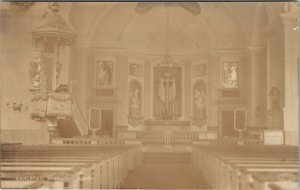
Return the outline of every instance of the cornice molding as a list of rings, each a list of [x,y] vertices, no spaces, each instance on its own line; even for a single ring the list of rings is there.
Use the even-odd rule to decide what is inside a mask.
[[[90,55],[91,54],[95,55],[99,53],[108,55],[123,56],[127,56],[128,54],[126,50],[127,49],[121,48],[102,48],[93,47],[89,48]]]
[[[211,56],[215,57],[228,56],[228,55],[233,56],[245,56],[247,54],[247,50],[243,49],[212,49],[210,50],[209,51]]]
[[[289,13],[284,13],[280,15],[281,19],[284,24],[291,23],[297,23],[298,21],[298,16],[297,14]]]
[[[35,20],[37,21],[42,20],[45,16],[45,12],[43,11],[26,11],[26,12],[11,10],[0,10],[0,20],[18,21],[22,21],[26,20],[31,21]]]
[[[249,46],[248,48],[249,52],[251,55],[254,54],[258,54],[264,52],[264,48],[260,46]]]

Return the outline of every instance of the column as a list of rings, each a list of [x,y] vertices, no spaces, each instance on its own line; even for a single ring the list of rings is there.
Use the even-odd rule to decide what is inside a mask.
[[[150,119],[152,116],[151,107],[154,105],[151,105],[151,98],[152,98],[150,94],[151,94],[152,89],[151,88],[151,62],[149,60],[145,60],[144,71],[144,107],[143,105],[144,113],[144,118],[146,119]]]
[[[208,75],[207,73],[208,78],[207,91],[207,102],[208,100],[207,107],[207,126],[210,127],[218,127],[219,123],[217,122],[219,121],[218,114],[219,116],[218,110],[218,106],[217,102],[219,94],[220,82],[220,53],[217,51],[213,50],[209,53],[211,53],[210,63],[207,65],[208,69]]]
[[[298,113],[299,99],[298,101],[299,96],[298,87],[298,58],[299,60],[298,53],[298,33],[299,27],[298,29],[297,9],[289,9],[288,12],[281,14],[282,19],[284,27],[284,61],[285,65],[284,67],[285,71],[284,76],[285,79],[284,84],[284,116],[284,125],[285,139],[285,143],[289,145],[298,145]],[[297,3],[292,3],[288,4],[293,7],[293,6],[297,6]]]
[[[267,75],[266,70],[266,65],[264,59],[263,61],[264,56],[263,52],[263,48],[258,46],[251,46],[253,47],[248,47],[250,54],[250,67],[249,74],[250,72],[249,91],[250,93],[248,97],[248,118],[248,126],[251,127],[262,127],[265,125],[265,121],[263,115],[263,110],[266,110],[266,79]]]
[[[192,74],[191,73],[191,61],[188,57],[184,62],[184,73],[183,77],[182,89],[181,89],[183,93],[182,94],[182,116],[183,120],[188,120],[190,119],[192,115],[191,112],[191,99],[193,95],[191,93],[191,78]]]
[[[128,123],[128,114],[129,116],[128,109],[128,78],[129,72],[128,57],[126,54],[118,53],[116,55],[116,62],[115,67],[116,65],[116,70],[114,78],[117,90],[117,98],[118,100],[116,113],[117,111],[117,121],[116,125],[127,125]]]

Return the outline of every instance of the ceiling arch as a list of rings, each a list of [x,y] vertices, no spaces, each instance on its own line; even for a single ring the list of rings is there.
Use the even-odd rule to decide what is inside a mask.
[[[253,30],[253,20],[257,2],[247,5],[243,3],[199,3],[202,11],[199,15],[192,14],[185,10],[177,6],[158,6],[153,8],[143,15],[137,13],[135,10],[137,3],[130,2],[124,3],[79,3],[73,4],[70,13],[70,19],[73,25],[80,30],[78,35],[82,37],[82,41],[88,42],[89,46],[112,47],[120,47],[146,53],[160,54],[168,50],[173,53],[196,51],[204,51],[210,48],[217,47],[231,48],[244,46],[248,44],[251,39]],[[87,10],[83,13],[92,15],[88,20],[76,21],[75,17],[80,19],[83,9]],[[278,7],[268,6],[265,12],[267,14],[275,14]],[[82,29],[82,22],[85,22],[84,29]],[[167,17],[169,18],[167,25]]]

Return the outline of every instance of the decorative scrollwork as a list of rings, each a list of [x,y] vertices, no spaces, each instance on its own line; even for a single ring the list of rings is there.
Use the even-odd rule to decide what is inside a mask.
[[[36,3],[34,2],[10,2],[10,5],[15,9],[21,11],[27,11]]]

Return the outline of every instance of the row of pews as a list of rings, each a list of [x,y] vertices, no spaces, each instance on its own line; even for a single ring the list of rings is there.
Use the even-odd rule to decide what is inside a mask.
[[[209,183],[213,189],[247,190],[298,190],[298,148],[289,146],[255,146],[219,145],[194,145],[193,150],[192,163],[199,169],[201,169],[205,178]]]
[[[141,147],[130,145],[93,145],[89,144],[63,145],[42,145],[36,146],[8,145],[2,144],[0,149],[1,157],[1,165],[0,169],[1,175],[1,188],[4,189],[112,189],[121,187],[128,172],[138,166],[141,162]]]

